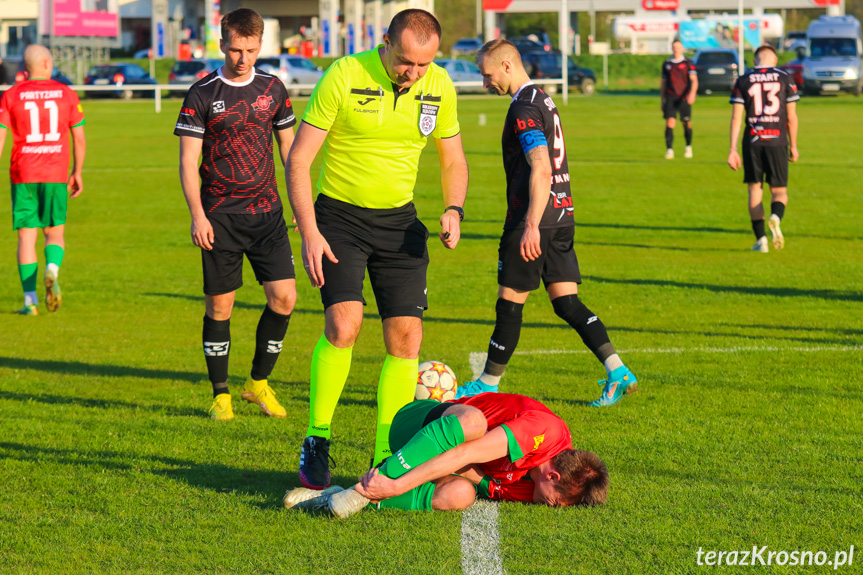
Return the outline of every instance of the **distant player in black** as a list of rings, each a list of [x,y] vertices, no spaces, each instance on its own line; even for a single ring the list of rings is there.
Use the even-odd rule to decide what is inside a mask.
[[[277,401],[267,380],[278,358],[296,300],[296,290],[292,254],[274,172],[273,135],[278,139],[282,170],[294,138],[292,127],[296,121],[285,87],[278,78],[256,71],[254,66],[261,47],[264,20],[251,9],[238,9],[221,18],[221,47],[226,64],[191,87],[185,99],[173,134],[180,136],[180,169],[181,183],[192,218],[191,233],[193,243],[201,248],[206,306],[203,331],[203,347],[215,401],[208,414],[217,421],[234,418],[227,382],[230,345],[230,320],[236,290],[242,286],[243,254],[249,259],[258,281],[263,285],[267,302],[257,328],[255,353],[250,376],[243,389],[242,398],[257,404],[268,416],[285,417],[286,411]],[[198,159],[204,156],[199,170]]]
[[[673,143],[676,118],[678,113],[683,124],[686,143],[684,158],[692,158],[692,137],[691,108],[696,98],[698,84],[698,80],[695,66],[691,61],[683,56],[684,50],[682,42],[678,38],[672,43],[673,57],[665,61],[662,66],[661,97],[661,103],[664,117],[666,121],[665,137],[667,149],[665,159],[674,159]]]
[[[766,45],[755,51],[755,67],[736,81],[730,101],[733,105],[730,135],[730,150],[727,164],[737,172],[742,161],[737,149],[742,118],[745,112],[745,128],[743,138],[743,153],[744,183],[748,184],[749,198],[749,211],[756,242],[751,250],[763,253],[768,252],[762,197],[762,183],[765,179],[770,186],[771,200],[771,215],[767,223],[771,232],[774,249],[779,250],[784,247],[784,237],[780,227],[787,203],[788,161],[796,162],[799,157],[797,146],[797,134],[798,122],[796,111],[796,103],[799,97],[795,83],[789,75],[777,68],[777,54],[772,46]]]
[[[507,181],[507,214],[499,249],[498,277],[499,289],[496,307],[496,324],[489,344],[487,364],[479,379],[458,388],[458,398],[496,390],[519,340],[524,305],[530,293],[538,288],[542,280],[550,297],[555,313],[576,330],[587,346],[605,366],[608,375],[601,397],[589,405],[594,406],[612,405],[636,389],[637,379],[622,362],[609,339],[604,325],[577,297],[581,277],[574,247],[574,214],[565,144],[559,115],[552,99],[531,81],[525,71],[518,51],[512,43],[499,39],[488,43],[477,53],[477,63],[483,75],[484,85],[491,94],[512,96],[512,101],[506,119],[502,139],[503,158]]]

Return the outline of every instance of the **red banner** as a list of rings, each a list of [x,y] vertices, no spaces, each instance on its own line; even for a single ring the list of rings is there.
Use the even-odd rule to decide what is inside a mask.
[[[813,4],[820,7],[835,6],[841,5],[841,0],[812,0]]]
[[[669,10],[674,11],[679,9],[679,0],[642,0],[642,7],[646,10]]]

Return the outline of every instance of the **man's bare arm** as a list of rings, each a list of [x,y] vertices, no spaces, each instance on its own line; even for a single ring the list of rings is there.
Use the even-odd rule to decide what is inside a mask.
[[[548,203],[551,188],[552,168],[547,146],[540,145],[528,150],[525,154],[527,161],[531,168],[531,174],[529,182],[529,205],[525,220],[525,228],[520,245],[521,256],[526,261],[533,261],[541,255],[539,225]]]
[[[469,178],[469,172],[460,134],[449,138],[435,140],[437,146],[441,168],[441,182],[443,193],[444,207],[453,205],[462,207],[465,202]],[[454,249],[460,238],[460,218],[456,211],[448,211],[443,213],[440,219],[441,227],[440,237],[445,246],[450,249]]]
[[[200,182],[198,172],[198,162],[202,151],[203,139],[186,136],[180,136],[180,167],[179,171],[182,189],[189,209],[192,221],[191,226],[191,233],[193,244],[207,250],[211,250],[214,239],[213,229],[207,217],[202,205],[200,193]]]
[[[86,155],[86,140],[83,126],[77,126],[70,129],[73,143],[72,152],[73,168],[67,184],[67,190],[72,198],[78,197],[83,192],[83,184],[82,173],[85,155]]]

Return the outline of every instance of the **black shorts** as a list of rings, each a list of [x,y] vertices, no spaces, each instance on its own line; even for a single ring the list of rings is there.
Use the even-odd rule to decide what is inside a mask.
[[[214,213],[207,216],[213,228],[214,239],[212,251],[201,249],[204,281],[204,293],[208,295],[221,295],[235,291],[242,286],[243,255],[247,256],[259,283],[295,278],[292,253],[282,210],[255,215]]]
[[[771,188],[782,188],[787,187],[789,157],[787,148],[783,146],[744,146],[742,156],[744,171],[744,183],[761,183],[766,180]]]
[[[426,277],[429,260],[427,246],[428,230],[418,218],[413,203],[391,209],[372,209],[360,207],[319,194],[315,204],[315,211],[319,230],[340,262],[335,265],[324,256],[322,266],[324,284],[320,291],[325,309],[337,303],[348,301],[359,301],[366,304],[363,294],[363,283],[367,269],[381,318],[410,316],[420,318],[427,307]]]
[[[567,282],[581,283],[581,279],[578,262],[574,248],[574,226],[567,226],[558,228],[540,229],[540,244],[541,254],[535,261],[526,261],[521,257],[520,244],[524,228],[504,230],[499,247],[498,285],[521,291],[533,291],[539,287],[541,278],[546,288],[552,283]]]
[[[665,119],[674,118],[679,114],[680,120],[686,122],[691,120],[692,109],[685,96],[679,99],[666,98],[663,108],[663,116]]]

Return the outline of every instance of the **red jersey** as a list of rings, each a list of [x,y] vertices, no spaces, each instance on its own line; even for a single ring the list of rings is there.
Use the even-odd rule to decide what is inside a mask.
[[[532,469],[548,461],[564,450],[573,449],[570,431],[563,420],[540,402],[522,395],[499,393],[486,393],[468,398],[463,398],[451,402],[473,406],[482,411],[488,421],[488,431],[503,426],[508,438],[508,456],[478,465],[488,479],[483,481],[481,492],[491,498],[518,501],[533,501],[533,482],[525,476]]]
[[[13,135],[13,145],[11,157],[11,179],[13,184],[28,183],[67,183],[69,176],[70,144],[69,137],[70,128],[84,125],[84,115],[77,94],[66,86],[53,80],[34,79],[16,85],[5,92],[0,100],[0,126],[10,129]]]

